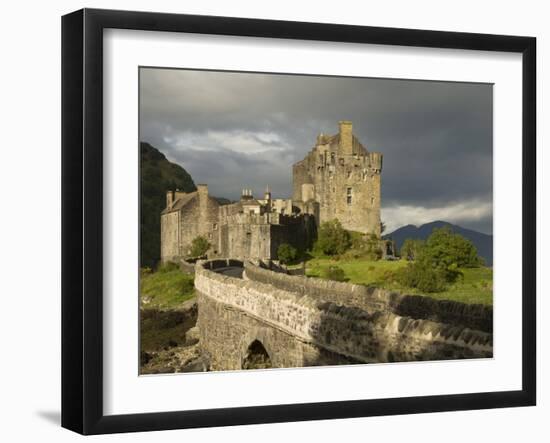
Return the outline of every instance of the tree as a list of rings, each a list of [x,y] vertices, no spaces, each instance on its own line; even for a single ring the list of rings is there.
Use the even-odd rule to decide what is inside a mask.
[[[190,252],[190,257],[194,258],[203,257],[207,252],[211,245],[205,237],[201,236],[197,236],[192,240]]]
[[[318,237],[315,248],[326,255],[338,255],[343,253],[351,247],[351,236],[349,232],[344,229],[338,220],[333,220],[322,223],[318,232]]]
[[[428,238],[425,247],[423,251],[425,254],[435,266],[446,268],[453,266],[458,267],[476,267],[480,265],[480,260],[477,254],[477,250],[472,242],[460,235],[453,232],[449,226],[440,228],[436,228]]]
[[[297,258],[298,252],[296,248],[287,243],[283,243],[278,247],[277,252],[277,256],[281,263],[286,264],[293,262]]]
[[[404,242],[401,248],[400,252],[400,256],[405,259],[411,261],[409,260],[414,260],[419,256],[420,252],[424,245],[424,241],[420,239],[413,239],[407,238]]]
[[[427,292],[439,292],[445,290],[446,284],[456,281],[458,277],[462,275],[460,268],[465,267],[475,267],[480,265],[481,261],[477,255],[477,251],[473,243],[460,235],[454,233],[448,226],[438,229],[436,227],[423,246],[415,250],[413,241],[403,245],[402,256],[408,258],[408,253],[413,249],[414,253],[414,261],[398,272],[397,277],[402,284]]]

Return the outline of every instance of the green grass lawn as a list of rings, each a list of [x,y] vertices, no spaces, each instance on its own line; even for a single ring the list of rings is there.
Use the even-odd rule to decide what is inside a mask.
[[[306,263],[306,275],[314,277],[321,277],[322,271],[330,266],[337,266],[343,269],[346,277],[350,283],[360,284],[379,287],[405,294],[421,294],[418,290],[400,285],[395,277],[395,272],[408,264],[405,260],[391,261],[382,260],[376,261],[370,261],[360,258],[345,258],[338,260],[328,257],[314,257]],[[492,304],[492,269],[485,267],[461,269],[463,277],[448,286],[444,292],[422,294],[437,299],[444,299],[470,303]]]
[[[141,308],[172,309],[176,309],[184,302],[190,299],[195,295],[193,282],[194,280],[193,276],[185,273],[176,268],[168,271],[159,271],[152,273],[142,273],[140,277]]]

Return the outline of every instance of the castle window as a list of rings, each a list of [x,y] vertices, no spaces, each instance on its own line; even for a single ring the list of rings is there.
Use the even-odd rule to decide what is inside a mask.
[[[344,166],[344,158],[340,158],[339,161],[341,166]]]
[[[374,197],[371,197],[371,205],[374,205]]]
[[[352,188],[348,186],[346,195],[347,199],[347,204],[350,205],[352,204]]]
[[[351,178],[352,174],[352,172],[350,169],[347,173],[347,177],[350,178]]]
[[[217,230],[218,228],[218,227],[217,223],[214,223],[213,226],[213,230]]]

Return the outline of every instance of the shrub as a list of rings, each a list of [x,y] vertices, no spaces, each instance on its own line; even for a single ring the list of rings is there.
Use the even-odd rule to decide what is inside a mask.
[[[203,257],[207,252],[211,245],[205,237],[201,236],[197,236],[192,240],[191,247],[189,255],[193,258]]]
[[[445,275],[442,271],[430,266],[428,262],[415,262],[409,264],[396,273],[396,275],[398,282],[405,286],[418,289],[421,291],[429,293],[432,292],[440,292],[446,289],[446,280]]]
[[[296,248],[287,243],[283,243],[278,247],[277,252],[277,256],[281,263],[286,264],[294,262],[298,256],[298,252]]]
[[[349,232],[342,227],[341,223],[337,220],[332,220],[321,224],[318,233],[318,238],[315,245],[315,249],[327,255],[337,255],[342,254],[350,248],[351,244],[351,236]]]
[[[322,277],[328,279],[342,282],[347,280],[343,269],[337,266],[330,266],[322,270]]]

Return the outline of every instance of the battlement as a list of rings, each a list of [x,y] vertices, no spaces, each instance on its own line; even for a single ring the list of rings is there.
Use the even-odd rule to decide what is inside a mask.
[[[223,224],[258,225],[289,225],[302,223],[307,214],[282,214],[274,212],[267,212],[262,214],[258,213],[249,213],[226,211],[224,211],[220,218],[220,223]],[[222,208],[221,206],[220,213]]]
[[[305,158],[293,165],[293,200],[297,202],[316,202],[315,213],[317,225],[335,219],[339,220],[345,229],[380,235],[380,226],[382,154],[378,152],[370,152],[361,143],[353,133],[353,123],[346,120],[339,122],[339,132],[334,135],[319,134],[315,145]]]

